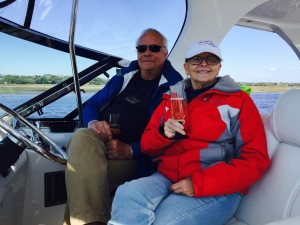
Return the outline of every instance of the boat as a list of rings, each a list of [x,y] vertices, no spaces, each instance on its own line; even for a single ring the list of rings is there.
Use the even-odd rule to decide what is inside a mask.
[[[300,61],[300,0],[167,0],[121,1],[71,0],[60,1],[6,0],[0,2],[0,35],[8,39],[13,43],[20,43],[28,53],[21,59],[25,61],[34,46],[52,56],[49,63],[54,67],[59,67],[60,61],[69,60],[69,66],[70,76],[46,90],[10,108],[0,100],[0,138],[2,147],[0,154],[1,173],[0,178],[0,225],[53,225],[62,224],[66,199],[64,172],[67,157],[66,148],[68,141],[76,129],[82,127],[82,110],[84,103],[86,85],[98,77],[108,78],[119,69],[128,65],[135,55],[135,40],[143,29],[152,27],[162,31],[169,39],[169,59],[174,67],[183,75],[183,58],[188,44],[197,39],[209,39],[220,44],[232,28],[238,26],[276,34],[285,42]],[[232,220],[228,221],[227,225],[300,225],[300,103],[300,91],[292,88],[280,96],[271,113],[261,113],[267,135],[268,147],[272,165],[262,179],[251,187],[248,194],[243,197],[240,205]],[[42,63],[43,59],[37,50],[37,57],[31,66]],[[11,62],[12,67],[25,67],[21,60]],[[59,114],[59,107],[69,107],[63,115]],[[52,104],[51,114],[45,113]],[[256,54],[266,54],[258,49]],[[71,107],[66,104],[70,101],[74,103]],[[71,100],[63,100],[69,95]],[[132,42],[133,46],[125,46]],[[16,51],[23,49],[19,46]]]

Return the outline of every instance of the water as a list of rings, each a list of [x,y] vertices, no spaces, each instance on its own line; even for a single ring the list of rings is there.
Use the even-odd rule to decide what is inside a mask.
[[[32,118],[61,118],[76,108],[77,103],[76,100],[76,96],[74,93],[70,93],[59,100],[47,106],[43,109],[44,115],[40,116],[36,113],[30,116]],[[282,93],[280,92],[271,92],[269,93],[252,93],[251,96],[257,107],[261,113],[269,113],[273,110],[274,105],[278,98]],[[12,109],[36,96],[40,92],[23,92],[25,93],[11,94],[0,94],[0,103],[5,105]],[[82,102],[86,101],[90,97],[95,93],[87,92],[82,94]],[[2,113],[0,111],[0,116]]]
[[[261,114],[262,113],[270,113],[272,110],[277,100],[282,93],[283,92],[270,92],[268,93],[253,93],[250,95],[257,107]]]
[[[77,104],[76,95],[72,92],[56,101],[43,108],[43,114],[44,115],[40,116],[36,113],[30,115],[30,118],[62,118],[72,111],[76,108],[77,108]],[[36,96],[42,92],[22,92],[24,93],[10,94],[1,94],[0,97],[0,103],[1,103],[10,108],[13,109],[21,104],[22,104]],[[88,92],[82,94],[82,102],[84,102],[91,97],[94,93]],[[3,112],[0,111],[0,116]]]

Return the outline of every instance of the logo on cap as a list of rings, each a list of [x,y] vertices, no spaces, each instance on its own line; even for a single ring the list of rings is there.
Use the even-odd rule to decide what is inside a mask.
[[[216,45],[211,41],[209,40],[202,40],[204,41],[199,41],[199,45],[209,45],[215,48],[218,46]]]

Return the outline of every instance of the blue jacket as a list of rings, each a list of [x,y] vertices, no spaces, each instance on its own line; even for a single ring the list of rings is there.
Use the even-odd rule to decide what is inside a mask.
[[[109,104],[113,97],[117,96],[120,92],[124,90],[127,85],[132,77],[140,70],[137,60],[131,62],[129,66],[120,70],[105,86],[104,88],[99,91],[87,101],[83,109],[83,122],[85,127],[87,127],[89,122],[93,120],[100,120],[103,109]],[[169,86],[174,84],[183,79],[181,75],[173,68],[170,62],[166,59],[163,69],[161,78],[158,86],[155,90],[151,98],[148,112],[150,117],[157,106],[158,106],[162,99],[162,95],[169,90]],[[133,151],[133,157],[136,158],[140,157],[140,142],[136,143],[130,143]]]

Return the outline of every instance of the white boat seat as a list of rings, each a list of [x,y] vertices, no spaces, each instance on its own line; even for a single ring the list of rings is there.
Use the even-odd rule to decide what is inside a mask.
[[[284,93],[279,98],[272,112],[269,116],[262,116],[267,136],[268,148],[269,154],[272,162],[271,166],[261,180],[260,180],[251,187],[248,194],[243,197],[240,205],[233,219],[226,224],[235,225],[300,225],[300,90],[293,89]]]

